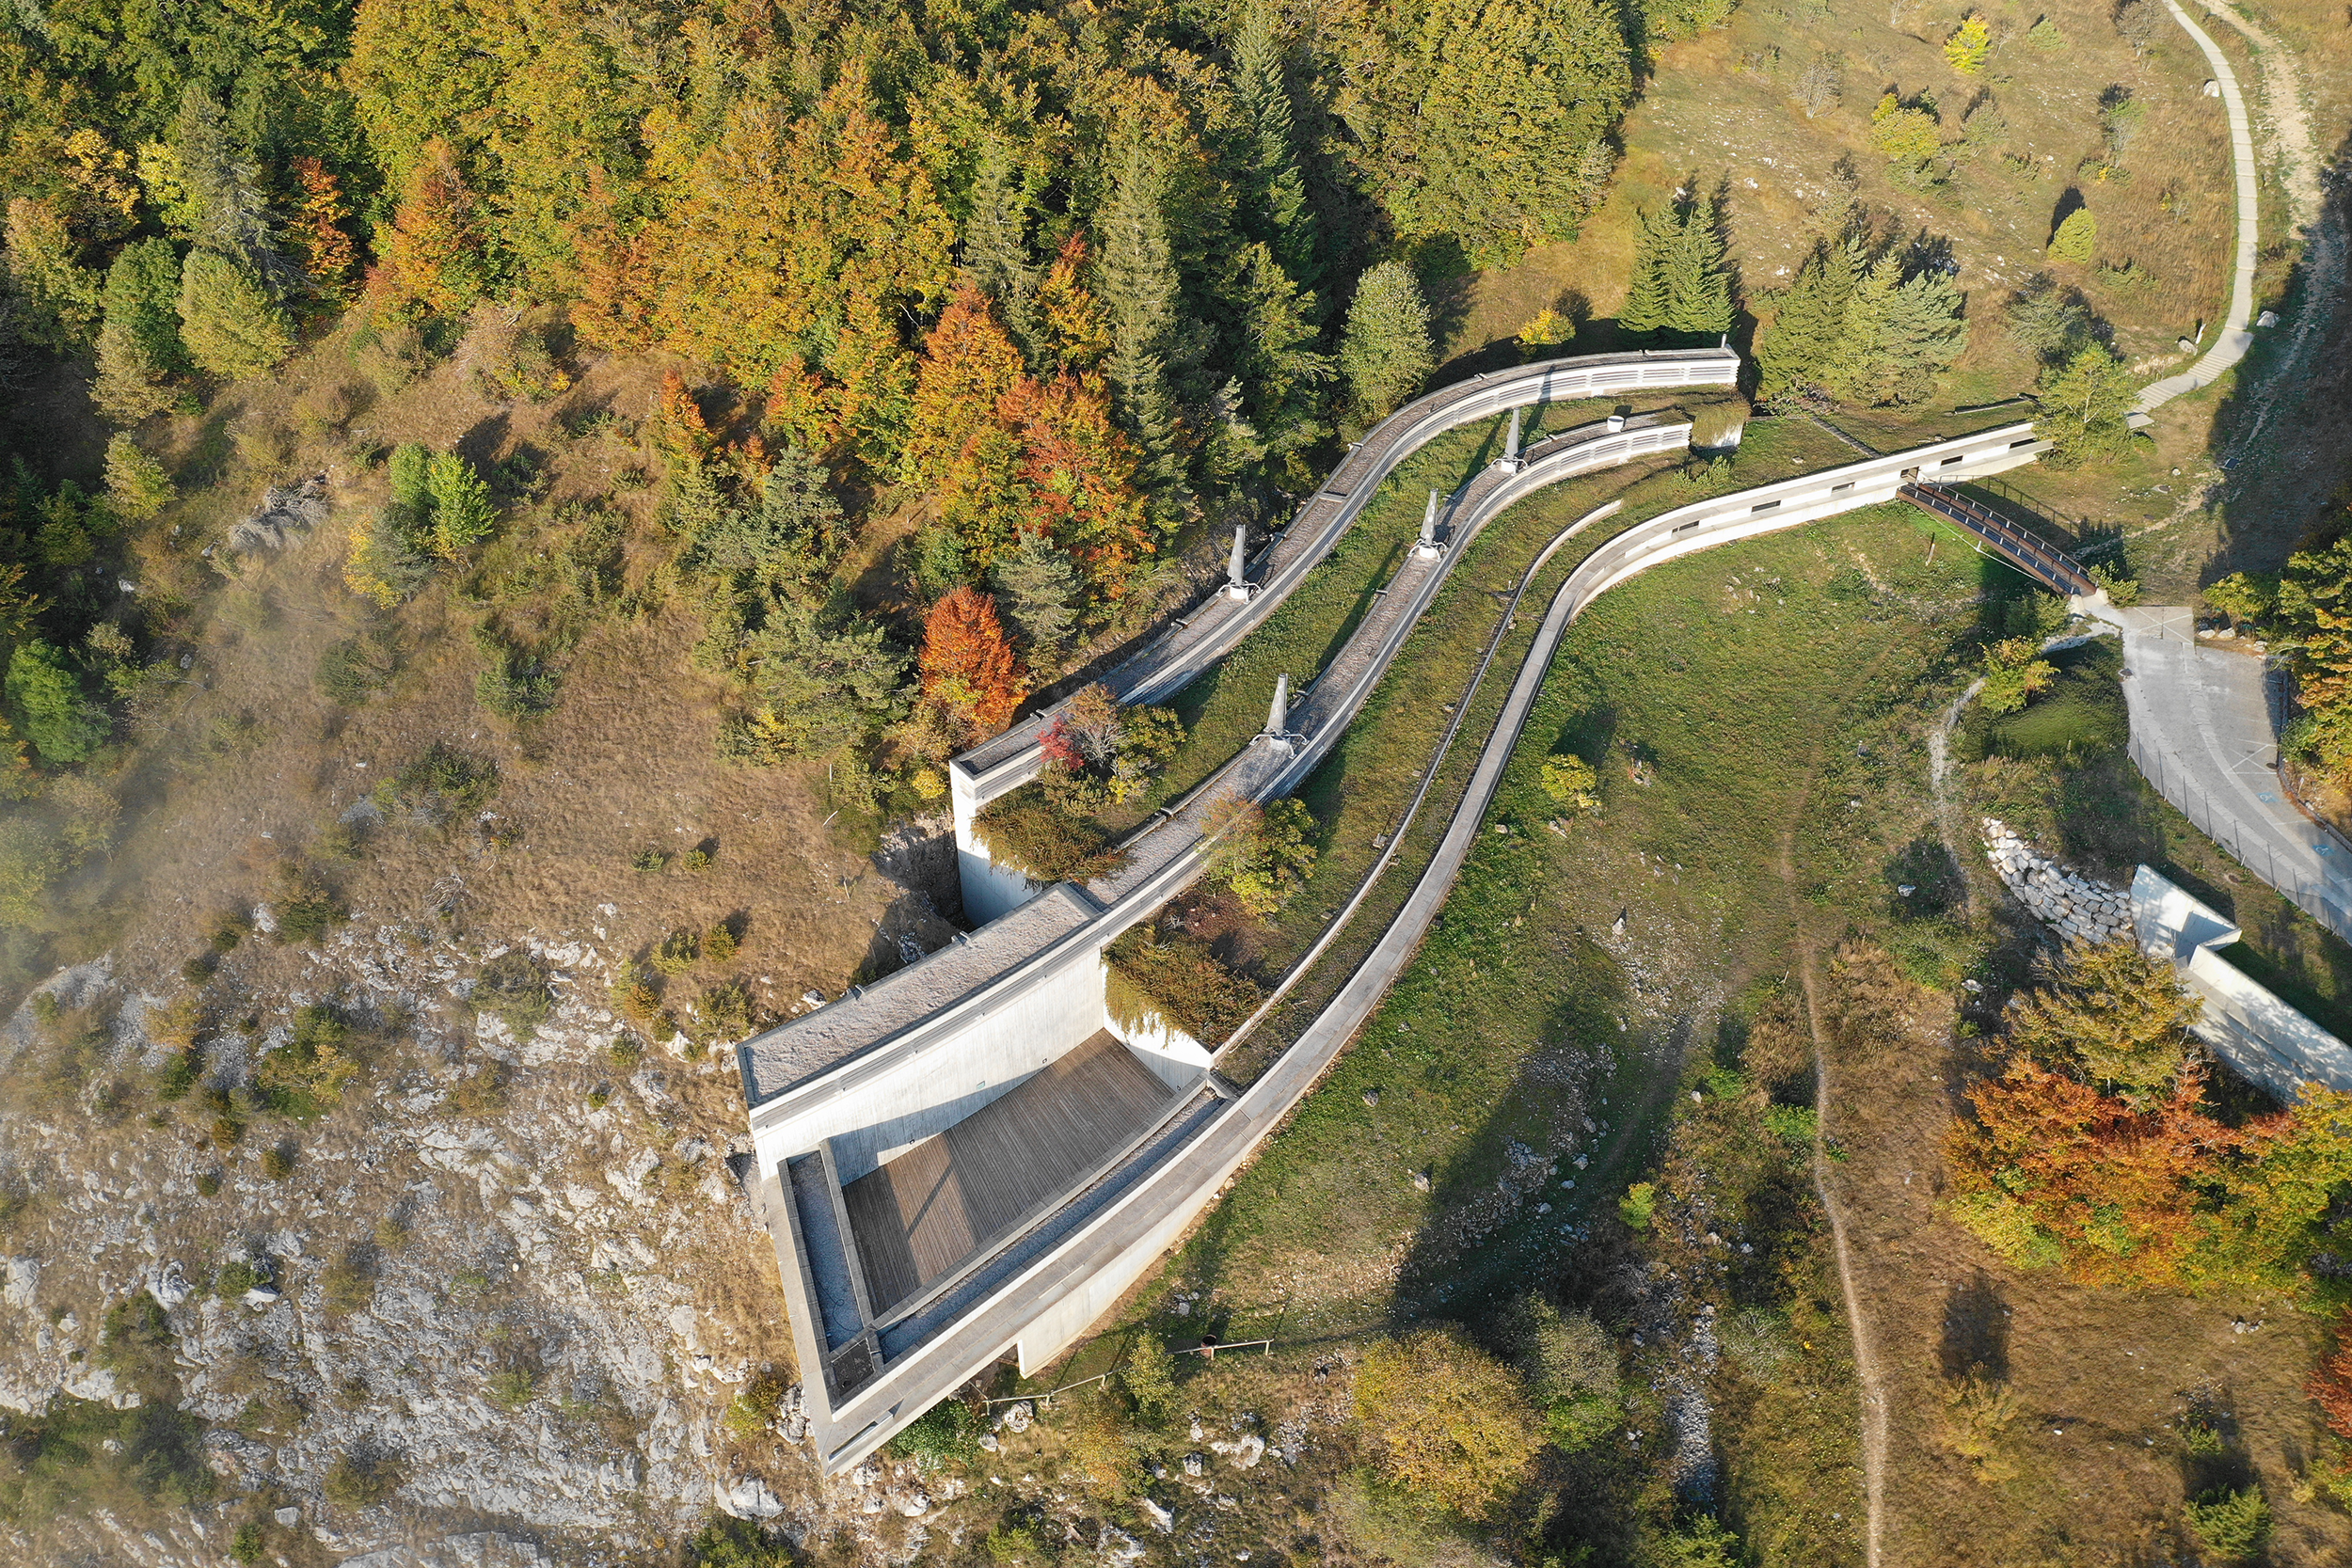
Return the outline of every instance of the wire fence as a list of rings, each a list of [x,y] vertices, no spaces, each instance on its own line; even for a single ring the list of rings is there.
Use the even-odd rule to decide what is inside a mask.
[[[2143,738],[2134,735],[2129,746],[2129,756],[2146,779],[2200,831],[2230,853],[2239,863],[2340,937],[2352,942],[2352,914],[2311,877],[2296,854],[2281,855],[2272,842],[2255,832],[2224,802],[2216,800],[2195,783],[2185,768],[2168,760]],[[2312,847],[2322,858],[2338,852],[2331,844]],[[2287,797],[2283,782],[2273,785],[2282,800]]]

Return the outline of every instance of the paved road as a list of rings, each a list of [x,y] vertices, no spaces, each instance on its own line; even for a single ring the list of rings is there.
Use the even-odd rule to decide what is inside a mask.
[[[2102,613],[2123,630],[2124,681],[2135,762],[2164,797],[2252,872],[2346,941],[2352,941],[2352,847],[2299,811],[2281,783],[2263,658],[2196,641],[2189,611],[2180,609],[2139,609]]]
[[[2250,122],[2243,95],[2230,61],[2208,34],[2193,22],[2176,0],[2165,0],[2169,11],[2207,57],[2218,85],[2231,134],[2236,194],[2236,239],[2229,309],[2212,345],[2191,367],[2144,388],[2134,407],[2143,415],[2171,400],[2209,386],[2243,357],[2252,339],[2248,325],[2252,314],[2252,284],[2256,262],[2259,211],[2256,166]]]

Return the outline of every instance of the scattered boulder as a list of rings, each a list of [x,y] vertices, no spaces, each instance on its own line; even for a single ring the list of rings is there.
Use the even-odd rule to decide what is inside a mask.
[[[713,1480],[714,1504],[722,1513],[738,1519],[764,1521],[784,1513],[785,1506],[766,1482],[755,1477],[739,1477],[730,1481]]]
[[[1002,1418],[1002,1424],[1008,1430],[1017,1434],[1027,1431],[1032,1423],[1034,1412],[1031,1402],[1025,1400],[1016,1402],[1009,1406]]]
[[[227,547],[232,554],[278,549],[325,522],[328,510],[326,475],[321,472],[290,488],[267,488],[257,510],[231,528]]]

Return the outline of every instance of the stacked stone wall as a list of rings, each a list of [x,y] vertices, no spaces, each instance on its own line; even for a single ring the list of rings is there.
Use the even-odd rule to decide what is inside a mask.
[[[1981,821],[1987,857],[2005,886],[2039,919],[2068,936],[2100,943],[2130,935],[2135,926],[2129,893],[2069,870],[2063,864],[2036,851],[2026,840],[1997,819],[1987,817]]]

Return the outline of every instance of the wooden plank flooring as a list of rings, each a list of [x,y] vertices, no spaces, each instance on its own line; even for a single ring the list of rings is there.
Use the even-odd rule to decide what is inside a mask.
[[[845,1198],[876,1313],[918,1291],[1084,1176],[1142,1131],[1166,1104],[1173,1091],[1104,1030],[954,1127],[925,1140],[845,1188]]]

